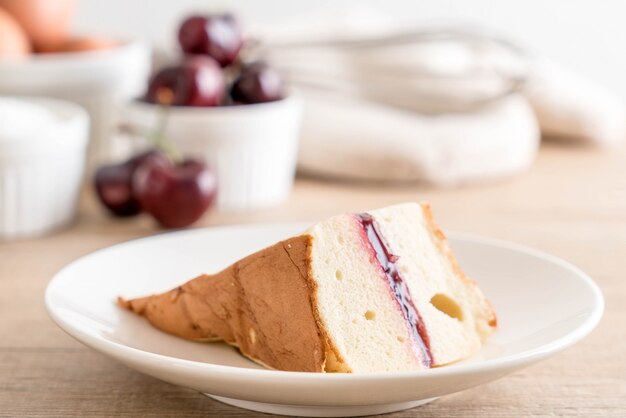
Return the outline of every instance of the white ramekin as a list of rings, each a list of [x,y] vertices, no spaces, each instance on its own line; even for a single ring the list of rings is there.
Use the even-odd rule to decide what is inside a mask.
[[[0,94],[11,95],[25,95],[50,97],[77,103],[88,111],[91,119],[91,141],[89,147],[88,162],[90,168],[94,168],[100,163],[109,159],[112,154],[111,136],[115,131],[118,109],[125,102],[143,93],[150,72],[151,52],[149,47],[139,42],[125,42],[116,47],[105,50],[84,52],[66,53],[35,54],[25,59],[17,60],[0,60]]]
[[[68,224],[74,219],[83,176],[89,124],[89,119],[85,110],[74,104],[58,100],[38,98],[21,98],[20,100],[44,107],[51,113],[52,121],[45,125],[45,129],[30,130],[27,134],[12,133],[1,135],[0,140],[0,240],[9,240],[39,236]]]
[[[166,135],[184,155],[203,159],[215,169],[218,177],[218,187],[217,208],[224,211],[241,211],[264,208],[278,204],[288,196],[292,188],[295,175],[302,108],[301,99],[293,95],[283,100],[260,104],[205,108],[183,107],[172,107],[169,112]],[[126,113],[128,123],[141,131],[146,132],[156,127],[161,109],[154,105],[140,102],[133,102]]]

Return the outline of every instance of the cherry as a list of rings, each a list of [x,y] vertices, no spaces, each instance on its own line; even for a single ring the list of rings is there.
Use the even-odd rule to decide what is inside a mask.
[[[94,181],[97,195],[104,206],[113,214],[121,217],[125,217],[137,215],[141,210],[140,205],[133,192],[132,183],[133,176],[139,166],[148,161],[157,160],[166,161],[167,159],[163,154],[156,150],[152,150],[138,155],[125,162],[120,164],[108,165],[101,167],[96,172]]]
[[[140,166],[133,177],[133,189],[136,197],[140,203],[142,210],[150,214],[163,226],[167,228],[180,228],[185,227],[195,222],[204,214],[215,198],[217,186],[216,175],[205,164],[192,160],[186,160],[179,164],[174,164],[169,161],[151,160]]]
[[[235,81],[231,89],[231,96],[234,101],[239,103],[246,104],[269,102],[279,100],[284,97],[284,83],[280,74],[275,70],[263,62],[256,62],[243,69],[242,73]]]
[[[187,57],[181,64],[163,68],[152,77],[145,100],[152,103],[165,105],[188,106],[218,106],[222,101],[225,91],[225,81],[220,67],[212,58],[201,56]]]
[[[219,14],[221,15],[198,16],[192,16],[186,19],[179,28],[178,37],[179,43],[183,51],[190,54],[204,54],[213,58],[223,67],[227,66],[235,61],[240,50],[243,44],[243,36],[239,25],[236,19],[230,14]]]

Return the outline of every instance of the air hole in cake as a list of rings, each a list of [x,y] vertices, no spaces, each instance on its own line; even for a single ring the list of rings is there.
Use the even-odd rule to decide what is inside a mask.
[[[369,310],[367,311],[366,311],[364,315],[365,317],[368,321],[375,320],[376,316],[376,313],[373,311]]]
[[[340,236],[337,236],[337,240],[339,244],[344,244],[345,242],[345,240],[343,236],[342,235],[338,235]]]
[[[441,293],[437,293],[431,298],[430,303],[437,309],[447,315],[460,321],[464,320],[463,319],[463,312],[461,308],[458,303],[448,296]]]
[[[400,343],[404,343],[406,340],[407,339],[403,336],[398,336],[396,337],[397,339]]]
[[[343,273],[341,271],[337,270],[335,273],[335,276],[337,280],[341,281],[343,278]]]
[[[400,267],[400,271],[404,273],[408,273],[409,271],[409,267],[406,265],[404,265]]]

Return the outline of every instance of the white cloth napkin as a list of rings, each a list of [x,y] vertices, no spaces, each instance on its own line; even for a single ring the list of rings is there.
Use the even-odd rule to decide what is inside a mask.
[[[288,74],[293,85],[305,93],[306,107],[299,164],[302,170],[323,175],[370,180],[423,180],[438,184],[456,184],[510,175],[528,168],[534,159],[540,134],[559,137],[563,140],[605,146],[616,144],[626,139],[626,108],[622,99],[599,85],[555,64],[532,58],[506,43],[478,35],[462,34],[451,41],[445,36],[438,40],[436,31],[430,42],[375,43],[362,45],[332,40],[320,43],[308,41],[299,44],[295,38],[288,44],[269,44],[268,54],[271,61]],[[380,39],[393,39],[393,33],[378,31]],[[350,41],[359,40],[358,36],[351,32]]]
[[[586,143],[599,146],[609,146],[616,145],[626,140],[626,106],[622,98],[600,84],[585,78],[562,66],[544,59],[533,61],[529,80],[523,92],[533,108],[540,124],[542,133],[546,136],[554,136],[566,141]]]
[[[525,171],[534,162],[539,142],[539,129],[532,111],[526,100],[517,94],[471,112],[435,116],[421,114],[371,102],[333,94],[309,92],[306,96],[303,130],[298,164],[302,171],[335,178],[394,181],[422,181],[441,186],[453,186],[476,181],[485,181]]]

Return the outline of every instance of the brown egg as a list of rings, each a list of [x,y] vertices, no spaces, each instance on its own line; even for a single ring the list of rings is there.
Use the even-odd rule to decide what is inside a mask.
[[[25,32],[11,15],[7,12],[0,8],[0,58],[11,58],[22,57],[29,54],[31,51],[31,46],[28,38]]]
[[[0,6],[10,13],[19,23],[24,29],[33,44],[36,51],[54,50],[58,44],[61,44],[67,36],[76,5],[76,0],[0,0]]]
[[[118,42],[106,38],[91,36],[84,36],[80,37],[73,37],[69,38],[62,43],[55,52],[77,52],[101,50],[109,49],[118,45]]]

